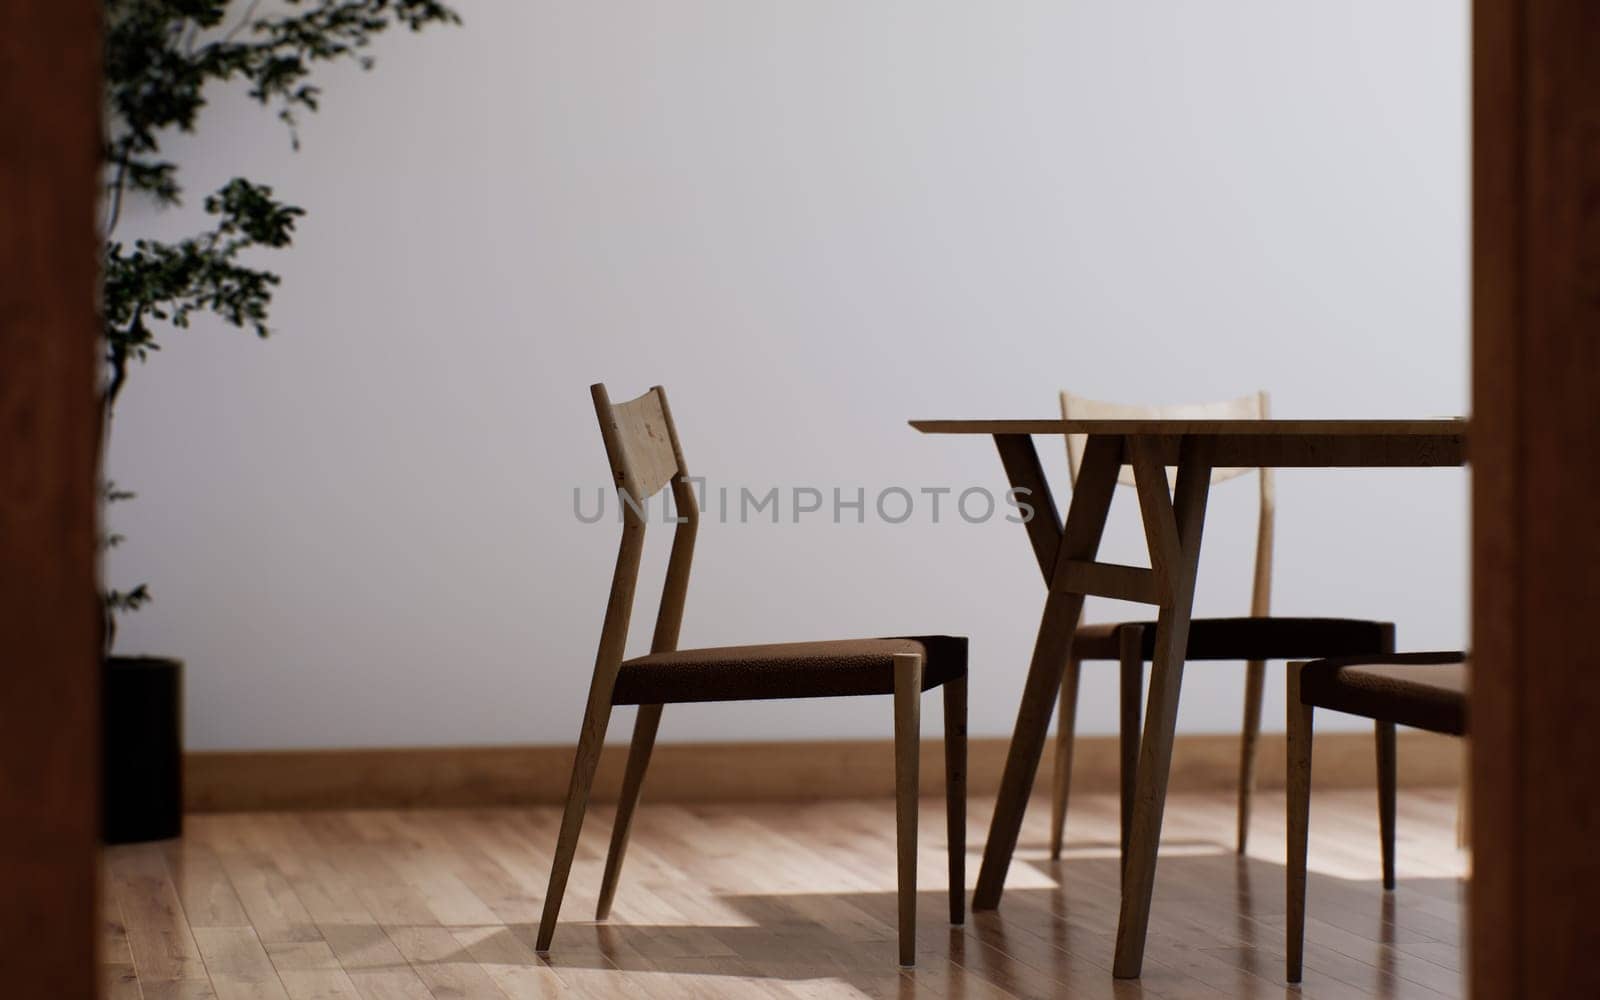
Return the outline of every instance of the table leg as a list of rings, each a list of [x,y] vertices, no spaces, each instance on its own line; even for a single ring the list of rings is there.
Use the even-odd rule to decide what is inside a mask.
[[[1188,635],[1201,536],[1211,471],[1203,443],[1187,438],[1180,449],[1175,502],[1167,493],[1165,471],[1151,447],[1134,442],[1132,456],[1153,567],[1165,586],[1166,599],[1159,612],[1144,735],[1141,746],[1131,837],[1123,877],[1121,907],[1113,971],[1117,978],[1138,978],[1142,965]]]
[[[1045,605],[973,897],[973,910],[989,910],[997,907],[1045,743],[1050,719],[1084,600],[1083,595],[1066,591],[1059,568],[1069,559],[1092,559],[1098,549],[1121,463],[1122,441],[1117,437],[1090,437],[1067,518],[1054,553],[1045,551],[1054,534],[1032,525],[1029,532],[1042,569],[1048,564],[1051,587]],[[1055,509],[1029,439],[1014,435],[996,437],[1013,486],[1034,491],[1036,512]]]
[[[1050,584],[1062,537],[1062,521],[1031,438],[1027,435],[1001,434],[994,439],[1011,486],[1023,496],[1032,509],[1032,515],[1024,524],[1046,587]]]
[[[1046,740],[1050,718],[1084,597],[1080,594],[1052,593],[1047,598],[986,844],[972,905],[975,911],[997,908]]]

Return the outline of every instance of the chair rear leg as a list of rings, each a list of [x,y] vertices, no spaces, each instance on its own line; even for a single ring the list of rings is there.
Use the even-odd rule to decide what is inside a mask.
[[[1380,829],[1382,860],[1382,877],[1384,890],[1392,890],[1395,886],[1395,856],[1397,769],[1396,728],[1393,722],[1376,721],[1375,725]]]
[[[1288,737],[1287,764],[1287,820],[1288,834],[1286,876],[1287,916],[1287,980],[1291,983],[1301,982],[1302,974],[1306,903],[1306,882],[1313,718],[1314,708],[1300,701],[1300,663],[1289,666],[1287,722]]]
[[[915,964],[916,883],[917,837],[920,755],[920,706],[924,659],[919,654],[895,654],[894,659],[894,721],[895,735],[899,964],[908,968]]]
[[[586,712],[575,759],[536,943],[536,951],[541,954],[548,953],[560,909],[583,821],[610,714],[610,704],[597,708],[592,704]]]
[[[1121,803],[1120,850],[1122,865],[1125,870],[1133,819],[1141,734],[1141,704],[1143,697],[1143,628],[1122,628],[1119,633],[1120,669],[1120,791]]]
[[[1237,853],[1242,855],[1246,852],[1249,832],[1263,701],[1265,673],[1265,662],[1252,660],[1247,665],[1239,773],[1237,809]]]
[[[596,912],[596,920],[606,920],[610,911],[628,843],[633,815],[638,802],[662,712],[662,705],[640,705],[638,711],[614,824]]]
[[[1058,705],[1059,709],[1052,797],[1051,831],[1049,849],[1051,860],[1058,859],[1061,853],[1066,816],[1070,795],[1071,773],[1075,742],[1075,722],[1081,663],[1076,657],[1070,657],[1064,671]]]
[[[947,813],[947,826],[950,920],[953,925],[963,925],[965,910],[966,803],[967,767],[967,675],[945,683],[943,691]]]

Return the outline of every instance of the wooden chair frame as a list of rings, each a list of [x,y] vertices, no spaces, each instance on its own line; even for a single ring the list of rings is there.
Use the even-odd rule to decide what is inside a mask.
[[[650,652],[676,651],[699,520],[699,509],[664,390],[659,385],[633,400],[613,405],[603,383],[590,387],[622,510],[622,534],[536,943],[540,955],[549,952],[613,705],[613,696],[624,655],[646,531],[646,503],[670,484],[678,517]],[[899,960],[902,967],[914,965],[918,797],[920,777],[920,709],[925,659],[916,654],[895,654],[893,687],[896,777],[898,917]],[[943,684],[951,923],[960,925],[965,917],[965,807],[967,686],[965,674]],[[636,809],[662,713],[662,704],[639,705],[606,860],[595,918],[604,921],[611,909]]]
[[[1350,711],[1318,705],[1317,701],[1307,701],[1303,694],[1303,677],[1309,661],[1291,661],[1288,665],[1286,712],[1287,743],[1286,748],[1286,978],[1289,983],[1301,983],[1304,954],[1310,806],[1315,712],[1318,706],[1330,711]],[[1397,756],[1396,721],[1364,712],[1374,723],[1382,881],[1385,892],[1396,888]],[[1398,663],[1436,665],[1464,663],[1463,651],[1398,654],[1382,659]],[[1428,725],[1428,729],[1467,739],[1465,732]],[[1409,720],[1410,724],[1421,725],[1420,720]]]

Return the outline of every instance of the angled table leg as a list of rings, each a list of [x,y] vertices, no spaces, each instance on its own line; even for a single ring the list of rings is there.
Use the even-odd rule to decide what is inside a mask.
[[[1026,524],[1041,571],[1050,585],[999,790],[973,900],[974,911],[997,908],[1045,743],[1049,722],[1082,607],[1084,595],[1066,591],[1059,568],[1069,560],[1090,560],[1098,549],[1121,463],[1122,441],[1120,437],[1090,437],[1064,528],[1056,528],[1056,509],[1031,441],[1026,435],[996,435],[996,441],[1013,488],[1028,490],[1035,516]]]
[[[1165,471],[1154,443],[1134,438],[1129,445],[1152,564],[1164,594],[1157,625],[1151,684],[1139,761],[1132,830],[1123,875],[1121,906],[1113,972],[1117,978],[1138,978],[1142,965],[1188,635],[1202,529],[1211,476],[1210,462],[1203,441],[1187,437],[1180,446],[1175,499],[1168,494]]]

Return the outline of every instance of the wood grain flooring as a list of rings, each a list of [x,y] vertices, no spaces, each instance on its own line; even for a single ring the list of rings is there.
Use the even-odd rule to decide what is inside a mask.
[[[636,816],[627,866],[608,923],[588,923],[600,884],[610,809],[596,806],[580,846],[561,924],[546,962],[532,948],[559,817],[557,808],[208,814],[191,817],[184,840],[107,849],[101,960],[106,997],[117,1000],[513,1000],[554,997],[1004,1000],[1008,998],[1282,998],[1444,998],[1461,996],[1465,856],[1455,846],[1455,792],[1403,790],[1399,801],[1398,891],[1381,893],[1376,806],[1372,791],[1319,791],[1313,801],[1305,983],[1295,992],[1283,985],[1284,837],[1282,794],[1260,794],[1249,858],[1233,856],[1234,804],[1231,794],[1175,795],[1168,805],[1144,977],[1116,982],[1110,972],[1118,908],[1116,797],[1075,797],[1060,862],[1047,861],[1048,802],[1036,800],[1027,817],[1003,906],[956,929],[947,924],[942,801],[923,801],[917,969],[896,968],[894,802],[652,804],[647,798]],[[968,842],[977,851],[992,801],[973,799]]]

